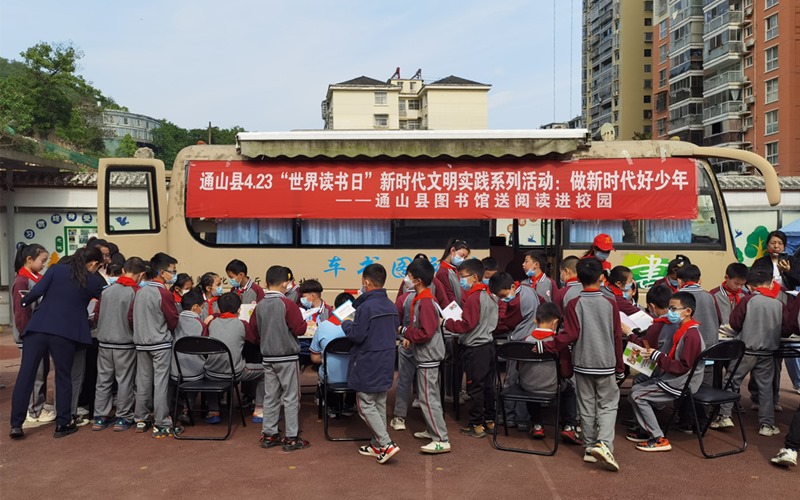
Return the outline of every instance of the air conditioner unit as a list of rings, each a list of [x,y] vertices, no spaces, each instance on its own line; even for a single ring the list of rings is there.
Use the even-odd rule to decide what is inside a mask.
[[[746,17],[750,17],[752,15],[753,11],[752,5],[751,7],[746,7],[744,13]]]
[[[745,47],[749,48],[753,47],[755,43],[755,39],[752,37],[750,37],[745,40]]]
[[[748,84],[750,83],[750,80],[748,76],[746,75],[744,76],[743,77],[743,83]]]
[[[755,102],[755,96],[752,96],[752,95],[745,98],[745,102],[748,104],[754,104]]]

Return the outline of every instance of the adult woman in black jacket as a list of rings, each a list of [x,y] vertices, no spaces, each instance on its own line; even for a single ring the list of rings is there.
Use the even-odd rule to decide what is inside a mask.
[[[787,240],[786,234],[779,230],[769,233],[767,241],[767,253],[752,264],[751,268],[761,268],[769,271],[774,276],[776,281],[786,290],[795,290],[800,284],[800,263],[794,257],[786,255],[781,256],[785,251]]]
[[[11,426],[10,438],[24,438],[22,427],[37,368],[42,358],[49,355],[54,359],[56,376],[56,429],[53,437],[63,437],[78,430],[72,421],[71,408],[72,393],[71,372],[76,348],[82,344],[91,344],[87,307],[92,298],[99,298],[105,283],[103,279],[95,274],[103,261],[103,255],[97,247],[81,248],[67,260],[51,267],[37,284],[22,298],[21,305],[26,308],[41,297],[41,301],[22,335],[23,351],[21,364],[12,397]]]

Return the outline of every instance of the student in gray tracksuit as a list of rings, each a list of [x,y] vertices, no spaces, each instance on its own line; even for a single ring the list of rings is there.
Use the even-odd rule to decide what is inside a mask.
[[[680,326],[675,332],[669,348],[647,349],[644,354],[657,363],[659,374],[650,379],[634,385],[629,396],[637,421],[641,431],[629,433],[625,438],[637,443],[637,450],[649,452],[669,451],[673,448],[662,432],[653,408],[673,401],[681,395],[692,369],[705,346],[696,321],[692,317],[696,303],[694,295],[687,292],[676,292],[669,301],[667,316],[671,324]],[[694,394],[700,387],[703,380],[703,369],[695,371],[689,388]]]
[[[134,414],[136,362],[136,352],[133,335],[133,325],[129,313],[145,269],[145,263],[141,258],[131,257],[125,262],[122,276],[104,290],[101,296],[97,332],[97,338],[99,343],[97,363],[97,377],[95,393],[93,430],[103,430],[111,423],[112,395],[112,387],[116,380],[117,386],[116,406],[114,431],[120,432],[128,429],[133,423]]]
[[[178,323],[174,331],[174,342],[185,337],[198,336],[208,336],[207,324],[201,316],[204,303],[202,294],[194,288],[182,294]],[[181,382],[202,380],[205,375],[204,359],[200,356],[189,354],[175,354],[172,359],[170,379],[176,385]],[[197,392],[186,392],[186,398],[192,405],[197,401]],[[188,408],[184,408],[182,414],[179,415],[179,420],[184,419],[188,420]],[[178,362],[180,366],[180,375],[178,368]]]
[[[220,315],[208,323],[208,337],[222,341],[230,351],[233,364],[233,373],[237,381],[242,382],[258,381],[258,389],[256,393],[256,412],[262,411],[264,367],[260,364],[246,363],[243,357],[243,349],[246,342],[257,343],[258,339],[252,334],[249,323],[239,318],[239,311],[242,301],[234,291],[221,295],[218,301]],[[231,375],[229,358],[225,354],[209,355],[205,363],[205,376],[209,379],[229,379]],[[208,400],[209,414],[215,413],[219,417],[219,399],[213,397]]]
[[[408,326],[399,329],[405,339],[402,348],[412,350],[417,366],[417,389],[426,426],[427,435],[418,432],[415,437],[431,438],[432,442],[420,448],[423,453],[445,453],[451,450],[441,404],[439,380],[439,366],[445,355],[444,339],[440,326],[440,315],[429,286],[433,279],[434,271],[432,264],[427,259],[417,259],[407,267],[407,279],[414,288],[416,293],[412,301]]]
[[[299,373],[299,355],[300,347],[297,337],[303,335],[307,329],[307,325],[297,304],[283,295],[291,281],[289,271],[284,266],[271,266],[266,273],[267,290],[264,297],[258,304],[250,320],[250,328],[260,344],[264,371],[264,401],[261,446],[267,449],[281,444],[284,451],[292,451],[309,447],[309,442],[299,438],[300,432],[298,414],[300,402]],[[285,437],[281,439],[278,429],[278,423],[281,405],[284,409],[285,425]]]
[[[174,429],[169,409],[169,385],[173,340],[172,332],[177,326],[179,315],[172,295],[167,288],[177,278],[176,259],[164,253],[158,253],[150,261],[150,272],[146,275],[150,282],[136,293],[132,309],[133,325],[133,337],[137,352],[136,391],[134,417],[137,422],[136,432],[145,432],[149,425],[150,413],[153,413],[153,437],[160,438],[169,436],[174,432],[181,432],[180,428]]]
[[[759,433],[768,436],[778,434],[778,429],[775,425],[772,387],[775,364],[773,353],[779,346],[784,305],[777,297],[780,287],[773,286],[772,275],[762,268],[753,268],[748,275],[748,286],[752,293],[742,299],[731,312],[729,323],[731,328],[746,345],[746,353],[732,379],[732,389],[738,391],[744,378],[748,374],[755,379],[758,389],[760,406],[758,412],[759,421],[761,426]],[[722,420],[731,416],[732,404],[726,404],[721,407],[719,418],[713,423],[712,428],[733,427],[732,422],[727,422],[723,425],[719,425]]]
[[[601,460],[608,469],[616,471],[620,468],[613,456],[613,445],[619,397],[619,386],[625,378],[622,354],[622,335],[619,312],[616,302],[603,296],[599,289],[603,266],[598,259],[586,258],[579,261],[576,265],[578,277],[583,286],[580,296],[569,302],[565,310],[563,331],[555,336],[553,341],[544,344],[546,350],[554,353],[563,350],[573,343],[572,360],[577,392],[577,401],[586,449],[583,461],[592,462]]]
[[[396,430],[404,430],[408,409],[412,395],[412,386],[417,368],[417,364],[411,349],[399,348],[397,359],[397,378],[395,394],[395,403],[392,415],[391,426]],[[416,295],[416,291],[412,288],[398,297],[395,303],[398,311],[398,315],[401,319],[401,329],[410,325],[412,303]],[[402,343],[405,339],[401,333],[398,340]]]

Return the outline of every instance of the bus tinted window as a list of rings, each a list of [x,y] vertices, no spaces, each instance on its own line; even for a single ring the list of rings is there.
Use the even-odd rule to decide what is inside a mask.
[[[395,221],[395,248],[407,249],[430,248],[442,248],[446,245],[449,238],[455,235],[467,241],[471,249],[488,248],[491,229],[489,220],[427,220],[408,219]]]
[[[339,246],[389,246],[391,242],[391,220],[332,220],[321,219],[317,220],[301,220],[301,244],[312,246],[322,245],[327,247],[332,245]]]

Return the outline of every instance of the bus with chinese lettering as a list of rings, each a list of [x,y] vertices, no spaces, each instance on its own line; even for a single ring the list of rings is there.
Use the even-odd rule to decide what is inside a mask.
[[[519,276],[518,256],[526,249],[543,248],[556,263],[563,256],[583,253],[598,233],[610,234],[616,247],[610,262],[630,266],[640,287],[647,287],[665,274],[668,261],[683,253],[703,269],[705,283],[717,285],[728,263],[737,261],[724,201],[709,161],[715,158],[749,163],[764,177],[769,203],[778,204],[781,194],[773,167],[759,155],[741,150],[700,147],[680,141],[591,141],[587,130],[524,130],[516,131],[316,131],[239,134],[236,146],[197,145],[183,149],[174,161],[168,188],[163,163],[152,159],[101,159],[98,181],[99,235],[118,244],[124,254],[146,257],[162,250],[178,258],[180,270],[196,276],[208,271],[221,272],[233,257],[247,262],[252,278],[262,278],[269,265],[280,264],[291,268],[297,278],[317,278],[330,291],[359,288],[362,268],[376,261],[384,265],[395,282],[386,285],[394,289],[414,255],[422,251],[436,264],[449,237],[467,240],[475,257],[496,256],[502,267]]]

